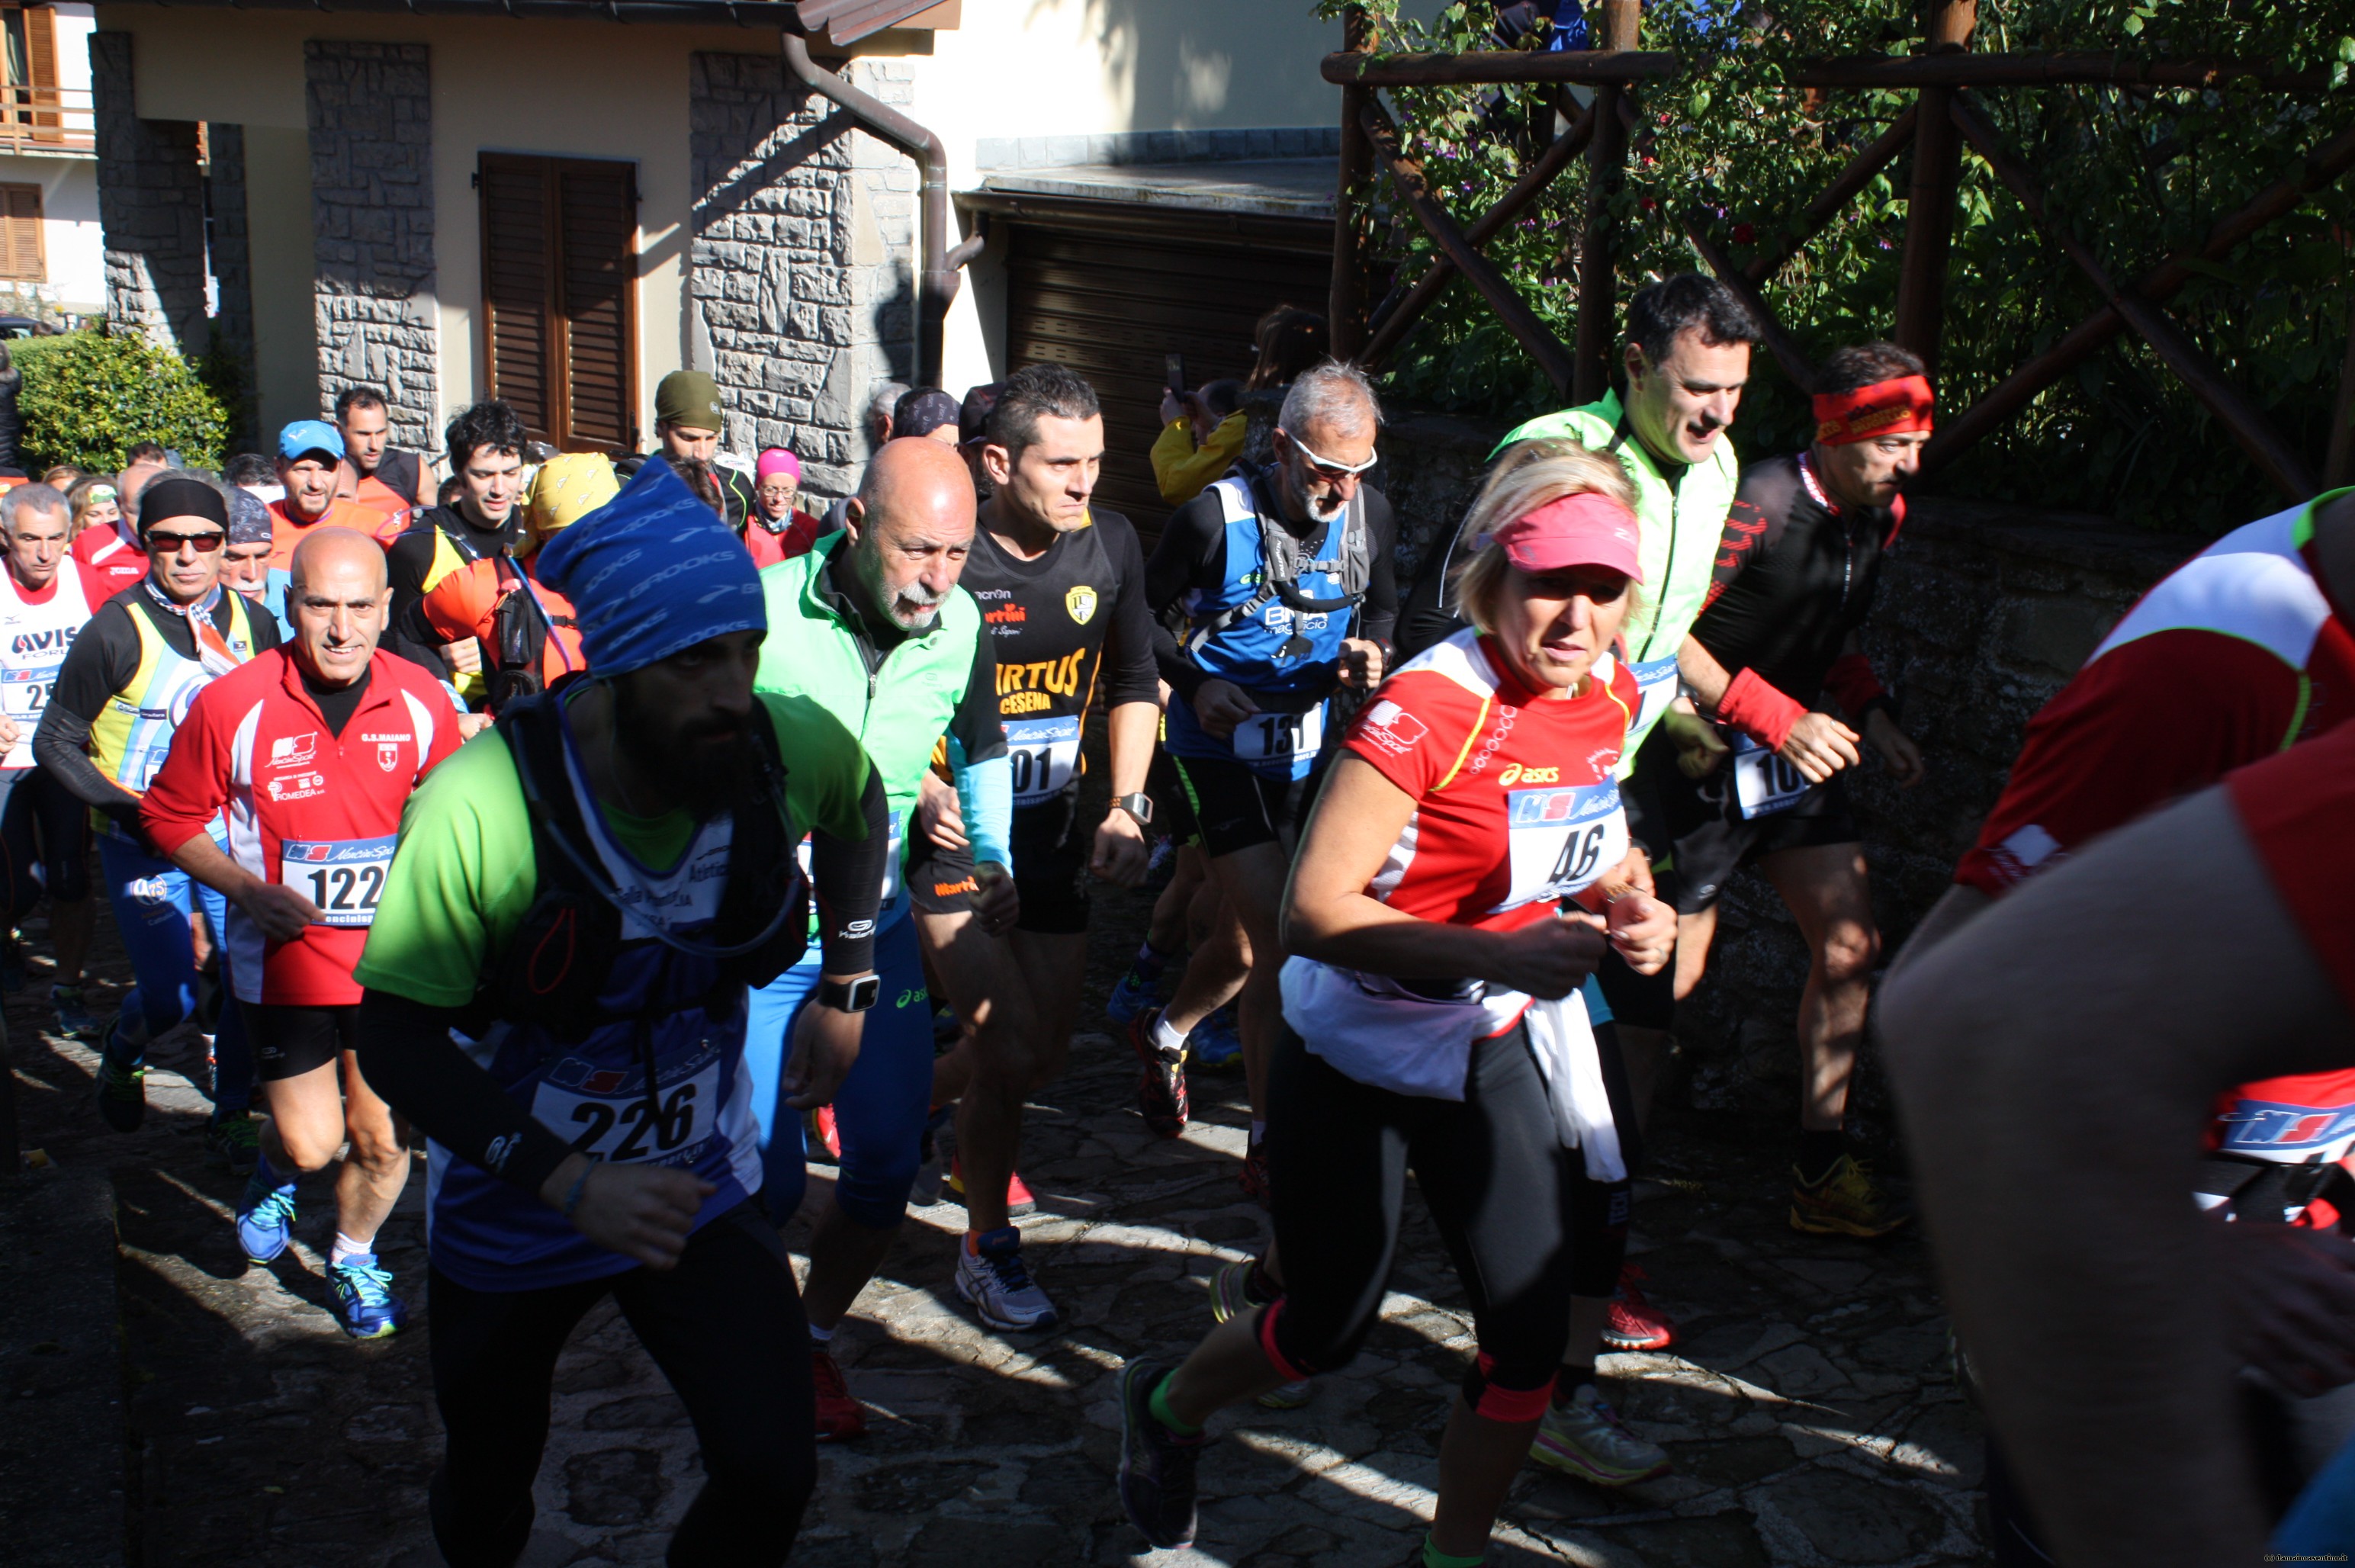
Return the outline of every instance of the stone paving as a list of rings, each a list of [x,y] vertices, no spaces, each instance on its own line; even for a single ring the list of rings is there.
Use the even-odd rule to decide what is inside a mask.
[[[1209,1275],[1257,1245],[1264,1221],[1233,1182],[1246,1117],[1237,1079],[1198,1078],[1196,1125],[1177,1143],[1148,1136],[1128,1105],[1135,1071],[1112,1038],[1091,1033],[1075,1043],[1072,1072],[1035,1103],[1024,1172],[1040,1200],[1024,1227],[1035,1270],[1072,1326],[1049,1337],[1009,1337],[976,1330],[950,1289],[956,1205],[921,1209],[836,1346],[872,1423],[867,1440],[824,1452],[819,1493],[793,1562],[812,1568],[946,1568],[1141,1563],[1258,1568],[1403,1563],[1430,1507],[1438,1427],[1473,1343],[1462,1296],[1417,1206],[1382,1323],[1358,1366],[1321,1381],[1307,1409],[1227,1412],[1204,1465],[1200,1541],[1191,1552],[1147,1554],[1114,1500],[1115,1372],[1128,1355],[1179,1351],[1206,1329]],[[1614,1494],[1531,1467],[1513,1492],[1493,1563],[1712,1568],[1753,1564],[1927,1565],[1980,1561],[1979,1427],[1949,1374],[1946,1331],[1918,1239],[1873,1245],[1802,1237],[1787,1229],[1778,1130],[1725,1116],[1663,1110],[1633,1245],[1682,1336],[1671,1354],[1607,1358],[1604,1369],[1630,1423],[1675,1456],[1673,1476]],[[229,1225],[239,1182],[202,1160],[201,1050],[191,1038],[159,1050],[147,1126],[129,1138],[105,1133],[88,1104],[91,1051],[50,1036],[38,969],[5,1008],[28,1133],[61,1167],[109,1168],[119,1197],[134,1564],[427,1568],[441,1562],[424,1525],[424,1487],[440,1445],[423,1332],[356,1347],[335,1328],[321,1273],[333,1215],[324,1182],[306,1187],[297,1246],[270,1269],[247,1267]],[[655,1563],[699,1478],[686,1413],[609,1307],[591,1315],[562,1360],[529,1568]],[[418,1298],[422,1290],[422,1159],[379,1251]],[[1134,941],[1141,901],[1107,897],[1089,983],[1092,1008]],[[95,999],[103,1014],[128,976],[115,961]]]

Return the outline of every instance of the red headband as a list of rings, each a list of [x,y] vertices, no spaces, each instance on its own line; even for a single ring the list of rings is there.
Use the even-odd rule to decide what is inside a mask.
[[[1818,442],[1830,445],[1849,444],[1888,434],[1931,432],[1934,394],[1925,377],[1911,374],[1840,393],[1817,395],[1811,400]]]

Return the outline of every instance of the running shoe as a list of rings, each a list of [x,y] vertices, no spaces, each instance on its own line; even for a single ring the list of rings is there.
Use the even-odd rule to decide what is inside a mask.
[[[1138,1015],[1155,1005],[1157,997],[1158,981],[1142,976],[1133,965],[1122,976],[1114,988],[1107,1001],[1106,1013],[1111,1021],[1124,1026],[1130,1024]]]
[[[1018,1171],[1009,1175],[1007,1194],[1007,1213],[1013,1218],[1024,1217],[1035,1212],[1037,1206],[1035,1196],[1023,1181]],[[961,1160],[953,1158],[946,1186],[961,1204],[965,1201],[965,1186],[962,1176]]]
[[[953,1104],[936,1108],[929,1116],[920,1138],[920,1167],[911,1187],[910,1201],[928,1208],[941,1201],[947,1174],[940,1157],[937,1134],[953,1121],[955,1108]]]
[[[262,1160],[249,1178],[236,1217],[236,1232],[250,1263],[265,1265],[278,1258],[289,1244],[297,1210],[294,1182],[275,1183],[266,1162]]]
[[[1189,1546],[1196,1530],[1196,1467],[1207,1439],[1203,1435],[1181,1438],[1151,1413],[1151,1394],[1171,1369],[1151,1360],[1130,1360],[1123,1371],[1121,1384],[1123,1427],[1119,1489],[1124,1510],[1155,1549]]]
[[[840,1164],[840,1148],[837,1126],[833,1106],[829,1104],[816,1107],[805,1113],[805,1145],[809,1158],[823,1163]]]
[[[1131,1021],[1128,1031],[1130,1045],[1145,1068],[1137,1090],[1138,1109],[1148,1128],[1163,1137],[1179,1137],[1187,1124],[1189,1113],[1184,1051],[1168,1051],[1154,1044],[1153,1030],[1162,1010],[1152,1008]]]
[[[122,1066],[103,1042],[100,1049],[94,1087],[98,1111],[109,1126],[120,1133],[134,1132],[143,1125],[145,1109],[144,1081],[146,1071],[144,1064],[129,1067]]]
[[[1610,1307],[1603,1339],[1607,1346],[1618,1351],[1641,1351],[1665,1349],[1674,1342],[1674,1328],[1660,1309],[1648,1302],[1639,1284],[1646,1275],[1639,1264],[1624,1264]]]
[[[1251,1287],[1256,1261],[1248,1259],[1224,1265],[1213,1275],[1211,1285],[1211,1307],[1215,1321],[1222,1324],[1238,1316],[1253,1311],[1267,1304]],[[1283,1410],[1302,1408],[1313,1399],[1313,1382],[1305,1379],[1283,1384],[1257,1397],[1257,1403],[1266,1408]]]
[[[1011,1225],[980,1233],[973,1248],[958,1243],[955,1290],[987,1327],[1008,1331],[1047,1330],[1057,1327],[1060,1319],[1053,1303],[1031,1279],[1021,1259],[1019,1232]]]
[[[1604,1488],[1625,1487],[1668,1472],[1671,1464],[1664,1449],[1630,1433],[1593,1384],[1581,1385],[1568,1404],[1550,1403],[1531,1450],[1531,1458]]]
[[[101,1026],[89,1009],[82,987],[78,985],[53,984],[50,988],[50,1000],[58,1020],[59,1032],[68,1037],[85,1040],[98,1038]]]
[[[813,1375],[815,1397],[816,1440],[820,1442],[841,1442],[863,1437],[867,1433],[862,1407],[849,1392],[839,1367],[826,1349],[813,1344]]]
[[[1887,1193],[1871,1177],[1869,1165],[1843,1153],[1822,1178],[1812,1183],[1795,1167],[1789,1222],[1795,1230],[1814,1234],[1833,1234],[1869,1239],[1882,1237],[1908,1223],[1913,1216],[1912,1205]]]
[[[371,1339],[389,1337],[400,1332],[407,1324],[406,1306],[391,1293],[391,1274],[380,1266],[374,1253],[352,1254],[340,1263],[331,1263],[327,1271],[329,1284],[335,1294],[339,1317],[346,1333],[356,1339]]]
[[[1264,1210],[1270,1207],[1271,1179],[1266,1157],[1261,1146],[1251,1146],[1238,1170],[1239,1186],[1245,1196]]]
[[[204,1150],[209,1163],[234,1175],[251,1175],[259,1161],[258,1122],[243,1110],[218,1114],[208,1122],[204,1137]]]
[[[1206,1071],[1220,1071],[1239,1067],[1243,1060],[1238,1024],[1231,1007],[1223,1007],[1209,1014],[1190,1034],[1188,1040],[1188,1061],[1192,1067]]]

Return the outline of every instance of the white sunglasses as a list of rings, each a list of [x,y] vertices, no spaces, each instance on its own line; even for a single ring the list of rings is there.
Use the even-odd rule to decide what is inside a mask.
[[[1321,456],[1295,435],[1278,427],[1277,432],[1307,460],[1313,471],[1321,478],[1333,482],[1364,474],[1380,464],[1379,454],[1355,465],[1337,463]]]

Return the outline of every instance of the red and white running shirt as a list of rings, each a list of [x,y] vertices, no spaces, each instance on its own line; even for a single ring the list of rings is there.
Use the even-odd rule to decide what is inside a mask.
[[[327,1006],[357,1004],[363,989],[353,978],[393,854],[404,805],[421,778],[458,747],[457,712],[444,690],[417,666],[378,649],[370,663],[368,688],[340,735],[331,731],[288,652],[272,649],[204,687],[176,732],[169,755],[141,803],[144,824],[156,845],[174,849],[206,832],[216,813],[226,813],[229,855],[247,872],[301,891],[327,915],[292,943],[272,943],[232,901],[227,935],[238,998],[248,1003]]]
[[[2344,725],[2322,739],[2233,773],[2226,782],[2231,798],[2276,889],[2350,1008],[2355,1011],[2355,725]]]
[[[1551,917],[1559,900],[1582,891],[1624,861],[1630,839],[1614,775],[1639,699],[1637,681],[1617,658],[1599,658],[1582,695],[1566,698],[1529,691],[1507,668],[1491,640],[1468,628],[1431,647],[1389,677],[1352,726],[1343,744],[1418,803],[1368,891],[1389,906],[1430,921],[1508,932]]]
[[[130,537],[127,522],[112,525],[86,527],[74,539],[68,553],[84,568],[94,607],[148,574],[149,558]]]
[[[16,772],[36,766],[31,742],[71,644],[102,599],[94,596],[86,567],[69,559],[62,561],[48,585],[39,590],[26,589],[10,568],[0,564],[0,711],[18,726],[18,741],[0,758],[0,771]]]

